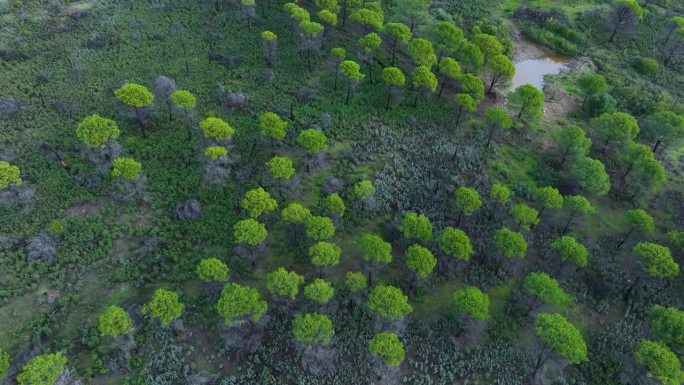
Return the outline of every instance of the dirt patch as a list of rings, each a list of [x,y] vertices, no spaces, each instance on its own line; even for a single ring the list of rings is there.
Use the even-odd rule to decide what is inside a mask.
[[[525,60],[535,59],[554,53],[546,47],[531,42],[525,38],[517,26],[512,22],[508,20],[511,30],[511,37],[515,46],[515,52],[513,56],[513,62],[517,62]]]
[[[580,108],[580,103],[559,84],[553,83],[547,83],[544,87],[545,100],[544,107],[544,120],[548,121],[552,121],[577,110]]]
[[[100,204],[84,203],[82,204],[74,205],[64,212],[69,216],[83,217],[91,215],[95,213],[100,209]]]

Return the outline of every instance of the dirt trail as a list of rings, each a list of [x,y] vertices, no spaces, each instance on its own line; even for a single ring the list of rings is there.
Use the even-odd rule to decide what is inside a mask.
[[[513,62],[518,62],[531,59],[535,59],[548,54],[552,54],[552,52],[547,48],[527,40],[514,22],[507,20],[507,22],[511,29],[511,37],[515,45],[515,52],[513,56]]]

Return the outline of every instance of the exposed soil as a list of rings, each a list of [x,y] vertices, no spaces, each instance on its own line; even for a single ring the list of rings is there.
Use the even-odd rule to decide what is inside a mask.
[[[82,204],[75,205],[66,210],[66,215],[71,216],[82,217],[91,215],[98,211],[100,207],[98,205],[90,203],[84,203]]]

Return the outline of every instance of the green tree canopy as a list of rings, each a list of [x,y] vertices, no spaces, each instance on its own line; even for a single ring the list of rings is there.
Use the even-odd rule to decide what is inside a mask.
[[[340,72],[349,80],[360,80],[366,76],[360,72],[360,65],[352,60],[344,60],[339,66]]]
[[[517,116],[518,120],[523,118],[529,121],[534,121],[538,119],[542,116],[542,109],[544,102],[544,94],[531,84],[524,84],[515,89],[515,91],[509,95],[509,105],[513,110],[518,112]]]
[[[572,168],[572,172],[578,179],[580,186],[589,193],[599,196],[607,194],[611,187],[611,185],[609,177],[605,170],[605,166],[601,161],[587,157],[583,157],[575,162]]]
[[[115,121],[94,114],[86,117],[77,125],[76,132],[77,138],[83,142],[87,146],[93,148],[104,146],[109,140],[116,139],[120,133]]]
[[[645,210],[641,209],[634,209],[626,211],[626,218],[630,226],[647,233],[651,233],[655,230],[655,225],[653,217],[646,212]]]
[[[312,264],[316,266],[333,266],[339,264],[340,261],[341,249],[340,247],[332,243],[326,242],[321,242],[316,243],[308,249],[308,254],[311,259]]]
[[[491,57],[488,61],[488,70],[490,77],[490,84],[487,93],[490,93],[497,84],[510,82],[515,74],[515,67],[509,58],[502,54],[498,54]]]
[[[23,182],[20,176],[20,169],[6,161],[0,161],[0,190],[5,189],[11,186],[17,186],[22,184]]]
[[[557,354],[566,359],[571,363],[576,364],[588,360],[588,355],[587,348],[583,337],[577,328],[560,314],[541,313],[536,318],[534,324],[534,332],[542,341],[553,349]]]
[[[484,55],[485,62],[489,62],[494,56],[499,55],[503,53],[503,46],[496,36],[485,34],[480,33],[473,36],[473,42],[480,50]]]
[[[264,241],[268,234],[264,224],[260,223],[253,218],[237,221],[233,227],[234,231],[234,235],[237,243],[242,243],[254,246]]]
[[[183,110],[191,110],[195,108],[197,103],[196,97],[190,92],[185,90],[177,90],[170,94],[170,99],[176,108]]]
[[[462,30],[449,21],[435,21],[428,31],[428,35],[438,51],[438,56],[442,57],[444,53],[455,54],[458,50],[465,40],[464,34]]]
[[[497,249],[505,258],[524,258],[527,250],[527,244],[523,236],[519,233],[511,230],[507,227],[503,227],[497,231],[494,236],[494,241]]]
[[[647,140],[654,143],[653,152],[656,152],[661,143],[668,145],[676,142],[684,137],[684,115],[679,115],[669,111],[659,111],[647,116],[643,121],[641,125],[642,129],[641,134]],[[681,30],[684,31],[684,26]]]
[[[465,261],[469,261],[473,250],[469,237],[462,230],[451,227],[446,227],[441,233],[437,240],[440,248],[444,253],[452,257]]]
[[[309,313],[305,314],[296,314],[292,322],[292,334],[298,342],[303,343],[310,347],[314,345],[328,345],[334,334],[334,328],[331,320],[325,315],[314,313]]]
[[[455,199],[456,205],[462,214],[470,216],[482,206],[482,202],[479,193],[475,189],[467,187],[459,187],[455,192]]]
[[[579,267],[587,267],[588,253],[586,248],[573,237],[569,236],[562,236],[551,242],[550,247],[559,255],[561,260],[565,263],[571,263]]]
[[[374,336],[369,342],[369,351],[373,357],[380,357],[386,366],[398,366],[403,362],[405,353],[403,344],[399,339],[396,334],[382,332],[374,335]]]
[[[175,319],[179,318],[185,305],[180,302],[178,294],[167,289],[159,288],[154,293],[151,302],[143,307],[143,312],[151,314],[152,317],[159,318],[162,324],[163,325],[167,325]]]
[[[225,263],[220,260],[216,258],[208,258],[200,261],[200,262],[197,266],[196,271],[200,279],[206,282],[213,282],[211,281],[219,282],[228,281],[228,276],[229,268]]]
[[[276,179],[281,179],[288,180],[293,176],[295,172],[294,163],[290,158],[286,157],[275,156],[266,163],[272,176]]]
[[[334,293],[334,289],[331,284],[327,281],[319,278],[304,287],[304,293],[305,297],[311,301],[321,304],[325,304],[333,297]]]
[[[204,154],[204,155],[213,160],[215,160],[219,158],[220,157],[225,156],[229,153],[228,152],[226,148],[222,146],[210,146],[205,149]]]
[[[257,218],[264,213],[276,210],[278,206],[277,201],[271,197],[271,195],[261,187],[247,191],[241,202],[242,208],[248,211],[251,217]]]
[[[364,198],[374,194],[376,190],[371,180],[362,180],[355,185],[353,189],[355,195],[360,198]]]
[[[437,57],[435,54],[434,49],[432,44],[429,40],[422,38],[415,38],[409,42],[408,46],[408,50],[411,57],[416,64],[420,67],[426,67],[429,72],[431,67],[437,63]]]
[[[1,349],[0,347],[0,380],[2,380],[6,374],[10,366],[9,358],[9,354]]]
[[[363,273],[359,272],[347,272],[345,276],[345,284],[352,293],[356,293],[366,289],[368,285],[367,277]]]
[[[436,76],[432,72],[429,67],[425,66],[417,66],[413,71],[411,75],[412,83],[415,88],[421,89],[432,92],[436,90],[438,82]]]
[[[560,286],[557,280],[542,272],[535,272],[528,274],[524,281],[523,286],[528,293],[541,299],[543,302],[554,305],[561,305],[569,303],[572,301],[572,297],[565,292]]]
[[[330,26],[337,26],[338,22],[338,18],[336,14],[327,9],[322,9],[324,10],[321,10],[316,14],[321,21],[326,24]]]
[[[219,315],[223,318],[226,325],[232,325],[241,324],[248,321],[256,322],[260,320],[267,310],[267,302],[262,300],[258,290],[248,286],[244,286],[230,282],[223,289],[216,305],[216,309]]]
[[[310,210],[298,203],[289,203],[281,212],[281,216],[283,220],[288,223],[304,223],[311,215]]]
[[[392,56],[391,65],[394,65],[395,59],[396,49],[399,44],[404,44],[408,43],[412,36],[412,33],[409,27],[404,24],[400,22],[389,22],[384,25],[382,31],[386,41],[388,41],[390,44]]]
[[[431,240],[433,235],[433,227],[429,219],[424,215],[413,212],[408,212],[405,216],[400,227],[402,233],[406,239],[417,239],[424,242],[427,242]]]
[[[203,135],[207,138],[213,139],[217,141],[221,141],[226,140],[231,138],[235,131],[228,123],[221,119],[216,117],[207,117],[199,123],[199,126],[202,131]]]
[[[664,307],[659,305],[655,305],[650,308],[648,312],[651,318],[651,329],[656,338],[664,343],[669,345],[672,349],[678,352],[684,351],[684,311],[678,309],[673,307]]]
[[[288,123],[284,121],[276,114],[272,112],[265,112],[259,116],[259,126],[262,135],[268,137],[273,138],[279,140],[283,140],[286,134],[286,130]]]
[[[508,114],[503,108],[497,107],[493,107],[485,110],[484,115],[485,124],[489,129],[489,133],[486,145],[487,147],[491,141],[493,134],[495,130],[510,130],[513,124],[512,120]]]
[[[476,104],[480,102],[484,99],[484,84],[480,78],[469,73],[463,73],[459,79],[459,87],[461,92],[469,95],[472,97]]]
[[[382,40],[378,34],[374,32],[372,32],[358,39],[357,43],[362,49],[365,53],[370,53],[380,46]]]
[[[494,202],[503,205],[509,202],[511,195],[511,191],[506,185],[498,183],[494,183],[496,184],[492,184],[490,191],[490,199]]]
[[[304,283],[304,277],[293,271],[288,271],[281,267],[276,270],[266,275],[266,286],[270,293],[284,298],[288,298],[294,300],[299,291],[299,287]]]
[[[659,278],[673,278],[679,275],[680,267],[673,259],[669,248],[650,242],[638,242],[632,249],[632,253],[638,258],[642,265],[644,271],[653,276]]]
[[[665,344],[642,339],[634,355],[636,362],[648,368],[648,376],[656,379],[664,385],[680,385],[684,380],[684,373],[681,369],[681,364],[677,356]]]
[[[318,241],[331,238],[335,235],[335,229],[334,225],[332,221],[329,217],[319,216],[311,216],[305,219],[305,231],[307,236],[312,239]]]
[[[372,9],[365,8],[361,8],[353,11],[350,16],[352,21],[364,27],[364,32],[368,32],[367,31],[370,26],[376,30],[381,30],[383,24],[384,18],[383,14]]]
[[[346,210],[346,206],[343,200],[338,193],[334,193],[329,195],[325,199],[325,205],[326,209],[335,214],[339,215],[343,215]]]
[[[560,165],[563,165],[568,157],[583,157],[587,155],[592,144],[592,140],[587,137],[585,131],[580,127],[573,124],[562,129],[558,134],[557,143],[561,157]]]
[[[391,246],[390,242],[386,242],[380,237],[373,234],[363,234],[360,239],[359,248],[365,261],[371,263],[382,263],[387,264],[392,261]]]
[[[408,298],[400,289],[393,286],[379,285],[373,288],[368,298],[368,306],[371,312],[375,313],[381,317],[392,320],[402,319],[408,314],[412,313],[413,310],[410,304],[408,304]]]
[[[461,68],[458,62],[454,59],[450,57],[442,57],[439,63],[439,72],[444,78],[452,80],[456,80],[460,77],[462,73]]]
[[[604,141],[604,147],[606,147],[612,142],[618,145],[623,145],[635,139],[640,130],[637,120],[629,114],[624,112],[615,112],[611,113],[605,113],[591,120],[591,125],[597,137]]]
[[[151,105],[153,101],[153,95],[145,86],[134,83],[128,83],[115,91],[115,97],[121,102],[129,106],[137,108],[142,108]]]
[[[481,291],[481,290],[473,286],[468,286],[457,290],[454,294],[454,299],[458,311],[479,320],[485,320],[489,318],[489,311],[490,303],[489,296]]]
[[[480,70],[484,63],[484,54],[476,44],[470,43],[464,43],[458,51],[456,55],[457,58],[464,68],[474,73]]]
[[[128,157],[119,157],[114,159],[112,163],[112,176],[119,177],[130,180],[137,179],[140,175],[142,168],[142,164],[132,158]]]
[[[308,129],[301,131],[297,138],[297,143],[306,149],[309,154],[315,154],[328,149],[327,138],[325,134],[317,130],[313,129]]]
[[[680,249],[684,249],[684,231],[671,231],[667,233],[667,237],[670,243],[676,248]]]
[[[564,196],[564,207],[574,212],[593,213],[597,210],[592,206],[589,200],[584,197],[580,195],[574,195],[570,196]]]
[[[403,72],[399,68],[395,67],[388,67],[383,69],[382,73],[382,77],[387,86],[392,87],[403,87],[405,84],[405,76]]]
[[[127,312],[121,307],[112,305],[107,308],[104,312],[100,314],[98,328],[101,336],[110,336],[114,337],[127,334],[133,331],[131,318]]]
[[[516,223],[524,229],[529,230],[531,226],[539,224],[539,212],[535,209],[530,207],[523,203],[519,203],[512,206],[509,212]]]
[[[53,385],[64,369],[67,360],[60,351],[56,353],[39,355],[30,360],[27,364],[23,366],[21,373],[17,377],[17,382],[21,385]]]
[[[544,186],[546,187],[538,188],[535,192],[536,199],[537,199],[541,205],[543,209],[555,209],[562,208],[563,206],[564,199],[558,189],[548,186]]]
[[[437,261],[430,250],[422,246],[415,244],[408,246],[406,253],[407,262],[406,263],[408,268],[415,273],[418,278],[421,279],[427,277],[432,271],[436,265]]]
[[[607,88],[607,84],[605,79],[602,75],[593,73],[586,73],[579,78],[578,82],[578,86],[581,92],[584,97],[583,101],[582,106],[584,106],[588,98],[593,95],[599,94],[603,94]]]

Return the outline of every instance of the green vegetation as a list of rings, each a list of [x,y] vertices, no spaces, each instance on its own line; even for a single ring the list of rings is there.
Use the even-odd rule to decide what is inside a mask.
[[[0,281],[0,380],[9,384],[244,385],[267,384],[414,384],[491,383],[506,385],[554,383],[610,385],[683,382],[684,288],[680,274],[684,245],[684,4],[671,0],[470,0],[437,2],[428,0],[176,1],[68,1],[0,1]]]

